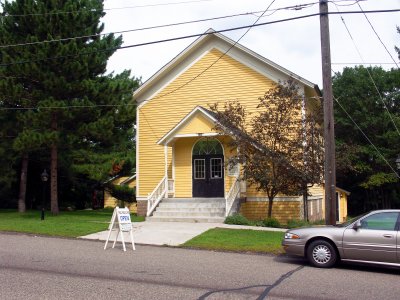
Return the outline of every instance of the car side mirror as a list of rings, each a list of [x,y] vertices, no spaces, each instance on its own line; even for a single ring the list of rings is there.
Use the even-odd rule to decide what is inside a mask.
[[[360,221],[356,221],[358,222],[354,223],[353,228],[355,230],[359,230],[357,229],[361,228],[361,222]]]

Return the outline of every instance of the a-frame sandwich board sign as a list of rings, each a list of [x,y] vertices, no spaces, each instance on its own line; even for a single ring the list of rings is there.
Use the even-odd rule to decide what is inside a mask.
[[[123,232],[129,232],[131,240],[133,250],[135,250],[133,235],[133,228],[130,217],[130,212],[128,208],[120,208],[117,206],[114,210],[109,227],[109,231],[105,245],[104,250],[106,249],[110,237],[113,230],[117,230],[117,232],[112,248],[114,248],[118,238],[118,237],[121,232],[121,239],[124,251],[126,251],[125,242]]]

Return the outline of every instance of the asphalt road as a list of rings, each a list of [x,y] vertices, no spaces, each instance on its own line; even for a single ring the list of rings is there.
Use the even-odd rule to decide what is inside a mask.
[[[264,255],[218,252],[162,247],[137,245],[136,251],[123,252],[120,244],[114,249],[103,250],[104,243],[96,241],[40,237],[17,234],[8,234],[0,233],[0,299],[364,299],[400,299],[400,269],[390,269],[351,265],[344,265],[328,270],[312,268],[302,259],[283,256],[277,257]]]

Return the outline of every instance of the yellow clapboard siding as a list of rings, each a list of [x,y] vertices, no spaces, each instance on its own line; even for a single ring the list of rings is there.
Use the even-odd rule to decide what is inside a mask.
[[[175,144],[175,197],[192,197],[192,167],[191,154],[192,148],[194,144],[197,140],[197,138],[187,138],[178,140]]]
[[[293,219],[300,219],[300,202],[296,201],[278,201],[273,203],[272,210],[272,217],[277,219],[281,223],[287,223],[288,220]],[[269,205],[267,201],[258,202],[254,201],[249,201],[241,204],[240,213],[247,218],[251,220],[261,220],[266,219]]]
[[[339,222],[343,222],[347,220],[347,195],[344,193],[340,193],[340,203]]]
[[[144,197],[150,194],[164,176],[164,147],[156,143],[198,105],[208,108],[208,106],[217,102],[224,102],[230,100],[238,100],[242,105],[246,106],[249,112],[255,112],[259,97],[274,85],[273,81],[226,55],[221,58],[216,64],[187,85],[186,83],[202,72],[219,58],[222,53],[214,49],[204,56],[164,88],[159,94],[138,109],[139,119],[139,147],[138,152],[139,184],[139,197]],[[176,148],[175,159],[175,186],[176,196],[191,194],[191,148],[186,146],[190,153],[184,154]],[[177,159],[181,159],[181,163],[186,164],[186,168],[177,168]],[[226,179],[225,190],[229,190],[228,183],[230,179]],[[190,173],[180,174],[188,171]]]
[[[214,126],[214,125],[211,121],[207,119],[201,114],[197,114],[195,118],[177,133],[178,134],[183,134],[204,133],[209,133],[216,132],[212,130]]]

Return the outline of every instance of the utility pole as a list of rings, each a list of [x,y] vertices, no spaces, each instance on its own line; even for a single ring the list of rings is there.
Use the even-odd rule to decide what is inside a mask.
[[[325,216],[326,224],[332,225],[336,224],[336,181],[335,158],[334,120],[333,111],[333,98],[331,72],[330,41],[328,11],[328,0],[319,0],[320,18],[321,51],[322,63],[323,87],[324,128],[324,134],[325,156],[324,168],[325,188]]]

